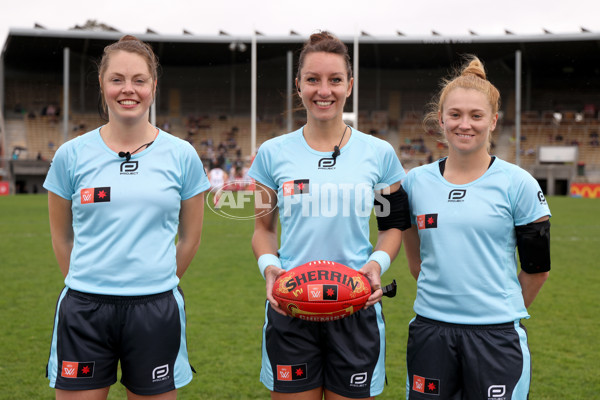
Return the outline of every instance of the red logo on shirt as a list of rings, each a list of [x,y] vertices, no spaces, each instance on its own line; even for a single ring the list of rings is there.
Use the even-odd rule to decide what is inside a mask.
[[[97,203],[102,202],[110,202],[110,195],[111,187],[100,187],[98,188],[89,188],[81,189],[80,194],[81,200],[81,204]]]
[[[310,192],[310,187],[308,179],[298,179],[300,180],[289,181],[284,183],[282,187],[283,195],[284,196],[299,194],[306,194]]]
[[[417,222],[418,228],[419,230],[433,228],[437,228],[438,214],[424,214],[422,215],[418,215],[417,218]]]

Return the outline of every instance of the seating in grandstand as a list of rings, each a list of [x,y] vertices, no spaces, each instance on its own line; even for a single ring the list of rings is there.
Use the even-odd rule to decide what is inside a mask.
[[[598,136],[600,132],[600,120],[572,111],[562,113],[562,118],[557,119],[553,111],[527,111],[522,114],[520,153],[520,164],[526,168],[537,163],[538,150],[540,146],[578,146],[579,162],[592,166],[600,167],[600,149]],[[443,157],[446,153],[446,146],[439,141],[440,137],[437,132],[426,132],[422,122],[423,116],[420,112],[407,111],[391,130],[386,111],[362,112],[359,116],[359,126],[360,130],[393,142],[400,158],[407,169]],[[159,127],[165,120],[169,122],[169,132],[192,143],[201,156],[206,150],[206,144],[210,142],[215,149],[231,135],[245,160],[251,159],[250,119],[247,115],[233,117],[210,115],[202,118],[200,123],[190,126],[189,118],[170,118],[158,117]],[[7,131],[13,132],[8,139],[7,146],[10,150],[17,147],[27,147],[26,158],[32,159],[39,155],[46,160],[52,159],[55,151],[64,141],[62,120],[52,121],[43,116],[30,119],[24,116],[17,119],[13,118],[7,120]],[[256,137],[257,147],[270,138],[281,135],[287,131],[285,121],[280,116],[263,118],[257,122]],[[67,140],[105,123],[96,113],[90,114],[72,114],[69,124]],[[516,162],[516,153],[515,126],[502,127],[501,123],[495,134],[497,139],[503,132],[507,132],[511,139],[501,153],[509,162]],[[305,124],[303,119],[296,119],[293,130]],[[388,132],[397,132],[397,137],[391,138]],[[231,151],[229,157],[235,156],[235,151]]]
[[[526,166],[536,163],[539,146],[578,146],[579,162],[589,165],[600,165],[600,147],[598,141],[598,135],[600,131],[600,120],[591,118],[585,118],[582,113],[578,113],[574,111],[566,111],[562,113],[547,111],[538,116],[530,112],[524,113],[522,117],[520,152],[521,165]],[[513,128],[508,161],[514,162],[516,158],[516,135],[514,126]],[[555,114],[562,115],[556,119]],[[553,115],[550,123],[549,121],[550,115]]]

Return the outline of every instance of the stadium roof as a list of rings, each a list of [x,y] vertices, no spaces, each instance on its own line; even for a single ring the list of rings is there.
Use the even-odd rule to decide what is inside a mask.
[[[406,36],[400,33],[394,36],[373,36],[364,32],[357,38],[360,45],[360,67],[369,67],[401,69],[422,68],[446,68],[455,62],[459,54],[476,54],[483,60],[505,60],[511,64],[516,50],[521,50],[524,65],[540,73],[552,74],[570,72],[600,77],[600,34],[582,29],[581,33],[563,34],[546,33],[535,35],[511,34],[488,36],[484,35],[444,36],[434,32],[430,35]],[[68,47],[73,52],[96,57],[100,55],[103,47],[126,34],[122,32],[73,29],[69,30],[49,30],[41,28],[10,30],[1,55],[6,68],[25,69],[58,70],[62,69],[62,49]],[[152,44],[162,65],[194,66],[203,65],[223,65],[231,63],[230,43],[251,44],[252,36],[228,35],[223,32],[218,35],[194,35],[184,31],[181,35],[156,34],[149,29],[146,33],[134,35]],[[256,34],[259,60],[283,56],[287,50],[296,51],[308,37],[291,32],[289,36],[275,36]],[[352,53],[355,36],[340,36]],[[250,59],[250,45],[244,53]],[[238,61],[244,58],[239,56]]]

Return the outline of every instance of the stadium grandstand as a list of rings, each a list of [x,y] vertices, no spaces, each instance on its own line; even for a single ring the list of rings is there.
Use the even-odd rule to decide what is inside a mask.
[[[475,54],[484,61],[490,79],[502,93],[501,117],[494,138],[493,153],[530,171],[539,181],[546,194],[580,194],[586,186],[596,198],[600,179],[600,34],[583,29],[571,34],[516,35],[484,36],[473,33],[463,36],[442,36],[434,32],[427,36],[372,36],[367,33],[341,38],[347,43],[355,64],[355,90],[346,107],[348,121],[360,130],[389,141],[406,167],[411,168],[445,155],[444,146],[434,132],[426,131],[421,123],[426,105],[437,90],[440,79],[461,63],[463,54]],[[298,52],[306,37],[292,32],[286,36],[268,36],[257,33],[246,36],[232,36],[223,32],[212,36],[193,35],[185,31],[180,35],[161,35],[149,30],[143,34],[131,33],[153,46],[161,65],[157,99],[152,111],[152,122],[173,134],[192,142],[206,166],[222,151],[228,166],[237,160],[248,164],[258,146],[266,140],[302,126],[306,117],[292,91]],[[9,184],[11,194],[42,191],[42,183],[54,152],[63,142],[105,123],[99,113],[97,63],[105,46],[125,34],[103,24],[92,23],[66,30],[11,28],[1,55],[0,72],[0,179]]]

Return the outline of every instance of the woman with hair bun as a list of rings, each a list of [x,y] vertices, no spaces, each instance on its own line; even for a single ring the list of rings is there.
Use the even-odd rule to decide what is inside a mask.
[[[307,113],[307,124],[295,131],[267,141],[261,146],[249,172],[257,183],[256,219],[252,245],[261,273],[266,281],[266,300],[263,334],[261,380],[271,392],[271,399],[321,399],[372,398],[382,392],[385,380],[385,325],[382,312],[380,278],[400,250],[402,206],[408,223],[408,210],[400,183],[405,173],[391,145],[384,141],[362,133],[347,125],[343,119],[344,106],[352,91],[353,81],[349,55],[345,44],[327,31],[312,34],[300,53],[296,81],[297,92]],[[272,295],[272,287],[278,276],[295,267],[314,260],[326,260],[338,262],[361,272],[369,279],[373,290],[365,308],[343,319],[327,322],[313,322],[287,316]],[[382,216],[375,250],[369,240],[369,221],[375,198],[380,197],[392,212]],[[278,217],[281,224],[281,245],[277,233]]]
[[[111,385],[116,382],[119,362],[128,399],[176,399],[177,389],[192,381],[192,371],[187,354],[184,298],[178,284],[198,249],[202,227],[205,192],[210,186],[198,154],[190,144],[167,133],[149,123],[149,110],[156,97],[158,62],[151,46],[128,34],[105,48],[99,67],[99,83],[103,110],[109,116],[106,124],[63,144],[56,152],[44,184],[47,190],[52,245],[66,284],[57,303],[47,374],[57,399],[106,399]]]
[[[447,156],[435,162],[411,170],[403,184],[408,195],[413,226],[404,233],[404,246],[410,270],[417,281],[417,293],[414,308],[416,316],[410,323],[407,350],[407,399],[465,399],[469,400],[494,398],[527,399],[531,380],[531,363],[526,331],[520,320],[529,318],[528,309],[548,277],[550,266],[550,211],[538,182],[527,171],[489,154],[492,133],[497,126],[500,95],[498,91],[487,79],[483,64],[477,57],[470,57],[465,65],[453,78],[444,81],[439,94],[424,122],[436,124],[448,146]],[[517,264],[517,253],[520,260],[520,273]]]

